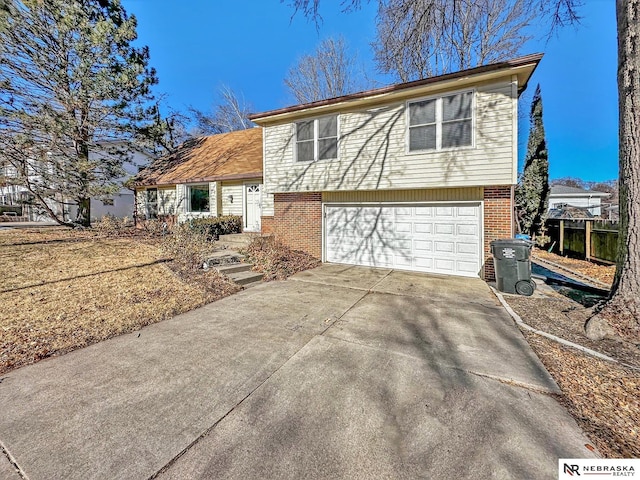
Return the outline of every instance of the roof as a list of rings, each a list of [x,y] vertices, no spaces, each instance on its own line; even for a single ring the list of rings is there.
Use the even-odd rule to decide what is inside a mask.
[[[606,197],[610,195],[609,193],[596,191],[587,190],[582,188],[562,185],[552,185],[550,188],[550,195],[565,196],[585,196]]]
[[[569,205],[565,205],[560,208],[556,208],[550,209],[547,215],[547,218],[552,219],[581,219],[594,218],[594,215],[585,207],[577,207]]]
[[[134,186],[167,185],[186,183],[205,182],[240,179],[262,177],[263,159],[262,128],[259,127],[245,130],[191,139],[184,142],[173,152],[156,160],[147,168],[141,171],[134,179]]]
[[[537,53],[506,61],[481,66],[456,72],[449,73],[410,82],[392,85],[333,98],[304,104],[297,105],[250,115],[251,120],[261,125],[273,122],[285,117],[290,117],[297,112],[312,110],[327,112],[337,111],[340,107],[358,106],[362,103],[381,103],[424,94],[431,89],[451,84],[452,88],[457,87],[461,88],[465,84],[489,80],[497,76],[502,76],[507,72],[518,76],[519,93],[525,90],[530,77],[544,55]]]

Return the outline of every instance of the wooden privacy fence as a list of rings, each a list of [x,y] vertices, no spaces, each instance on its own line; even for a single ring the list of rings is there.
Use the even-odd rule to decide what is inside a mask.
[[[617,242],[619,225],[618,221],[594,219],[550,219],[546,221],[547,233],[550,237],[552,244],[555,242],[553,249],[561,255],[568,255],[589,260],[595,260],[610,263],[614,263],[616,259]]]

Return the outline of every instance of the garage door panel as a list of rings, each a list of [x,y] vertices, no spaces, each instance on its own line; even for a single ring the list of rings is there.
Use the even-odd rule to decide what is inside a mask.
[[[468,262],[462,261],[456,261],[456,269],[458,272],[465,273],[470,275],[474,275],[474,276],[479,274],[479,267],[476,261],[472,261]]]
[[[453,235],[455,232],[455,225],[451,223],[439,223],[441,224],[436,223],[434,226],[434,233],[437,235]]]
[[[419,257],[414,257],[414,266],[418,269],[422,271],[432,271],[434,268],[434,259],[430,257],[421,257],[417,256]]]
[[[481,265],[480,209],[478,204],[456,204],[401,206],[386,205],[380,206],[325,206],[325,260],[331,262],[383,267],[456,275],[477,276]]]
[[[455,251],[455,246],[454,242],[446,241],[435,241],[434,244],[434,250],[436,253],[443,254],[453,254]]]
[[[478,248],[478,244],[469,243],[457,242],[456,245],[456,251],[458,254],[465,255],[470,255],[474,256],[477,255]]]
[[[464,218],[466,217],[472,219],[474,222],[478,215],[478,212],[477,207],[467,206],[463,206],[465,207],[457,207],[456,212],[456,216],[459,218]]]
[[[433,232],[433,224],[431,223],[425,223],[419,222],[421,223],[414,223],[414,233],[419,234],[432,234]]]
[[[478,226],[476,225],[464,224],[460,225],[456,225],[456,234],[459,236],[469,236],[478,237],[479,232],[478,231]]]
[[[440,206],[435,208],[435,217],[439,218],[452,218],[454,215],[454,208],[452,207],[448,207]]]
[[[455,268],[456,262],[452,259],[436,258],[434,262],[434,268],[440,272],[453,274],[455,272]]]

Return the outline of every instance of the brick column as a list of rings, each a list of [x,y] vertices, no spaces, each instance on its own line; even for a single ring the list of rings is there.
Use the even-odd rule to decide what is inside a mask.
[[[493,240],[512,237],[513,233],[513,187],[509,186],[484,187],[484,277],[486,281],[495,280],[495,273],[493,261],[490,249],[490,244]]]
[[[322,194],[318,192],[303,192],[298,193],[275,193],[274,198],[274,216],[272,228],[277,238],[292,249],[304,251],[319,259],[322,257]]]

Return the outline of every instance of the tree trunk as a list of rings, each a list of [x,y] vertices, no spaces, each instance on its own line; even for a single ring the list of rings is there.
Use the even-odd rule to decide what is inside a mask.
[[[83,198],[78,200],[78,209],[76,219],[76,223],[84,227],[90,227],[90,198]]]
[[[610,298],[601,311],[596,314],[592,321],[605,320],[622,336],[636,343],[640,338],[640,0],[617,0],[618,56],[619,126],[619,170],[620,224],[617,257],[617,268]]]

